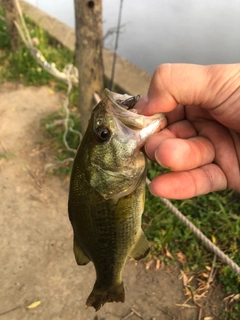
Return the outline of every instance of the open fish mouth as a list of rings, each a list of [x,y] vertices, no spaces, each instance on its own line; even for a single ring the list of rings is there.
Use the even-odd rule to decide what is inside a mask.
[[[159,127],[161,123],[165,116],[165,114],[161,113],[156,114],[151,116],[145,116],[137,113],[137,110],[133,108],[141,96],[139,95],[135,96],[131,96],[127,94],[120,94],[112,92],[105,88],[104,93],[105,97],[111,101],[107,107],[109,107],[109,111],[119,120],[126,126],[131,129],[139,131],[140,140],[143,141],[151,134],[155,132]]]

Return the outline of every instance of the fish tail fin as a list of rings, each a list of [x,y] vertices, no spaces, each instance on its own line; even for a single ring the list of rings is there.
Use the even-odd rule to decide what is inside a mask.
[[[125,300],[125,293],[123,283],[122,281],[121,283],[116,285],[109,288],[99,287],[96,286],[96,282],[93,289],[86,302],[86,308],[90,306],[93,306],[97,312],[106,302],[124,302]]]

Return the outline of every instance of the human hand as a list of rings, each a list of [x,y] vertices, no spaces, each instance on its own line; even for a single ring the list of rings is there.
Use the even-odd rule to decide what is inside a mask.
[[[156,161],[163,167],[170,168],[171,172],[160,175],[153,179],[149,187],[151,193],[158,196],[177,199],[185,199],[219,190],[230,189],[240,192],[240,64],[203,66],[186,64],[165,64],[159,66],[154,72],[147,95],[138,102],[135,107],[139,113],[150,115],[164,111],[167,115],[163,125],[163,130],[150,136],[145,145],[146,154],[151,160]]]

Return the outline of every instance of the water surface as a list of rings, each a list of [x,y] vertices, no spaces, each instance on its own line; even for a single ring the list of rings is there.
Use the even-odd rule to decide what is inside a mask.
[[[234,0],[160,0],[123,0],[122,22],[122,26],[119,42],[119,48],[118,53],[135,64],[149,72],[152,73],[156,66],[165,62],[175,62],[204,64],[221,63],[231,63],[240,61],[240,1]],[[70,26],[74,28],[75,24],[74,7],[74,2],[67,0],[26,0],[32,4]],[[118,14],[120,1],[112,0],[103,0],[103,19],[104,34],[111,28],[117,25]],[[113,35],[104,42],[105,47],[113,50],[115,39]]]

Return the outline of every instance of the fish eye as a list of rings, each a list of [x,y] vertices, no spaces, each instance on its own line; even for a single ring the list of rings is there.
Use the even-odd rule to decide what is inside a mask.
[[[111,134],[110,130],[106,127],[99,127],[94,131],[95,135],[95,138],[96,136],[97,141],[101,142],[105,142],[108,141],[111,135]]]

